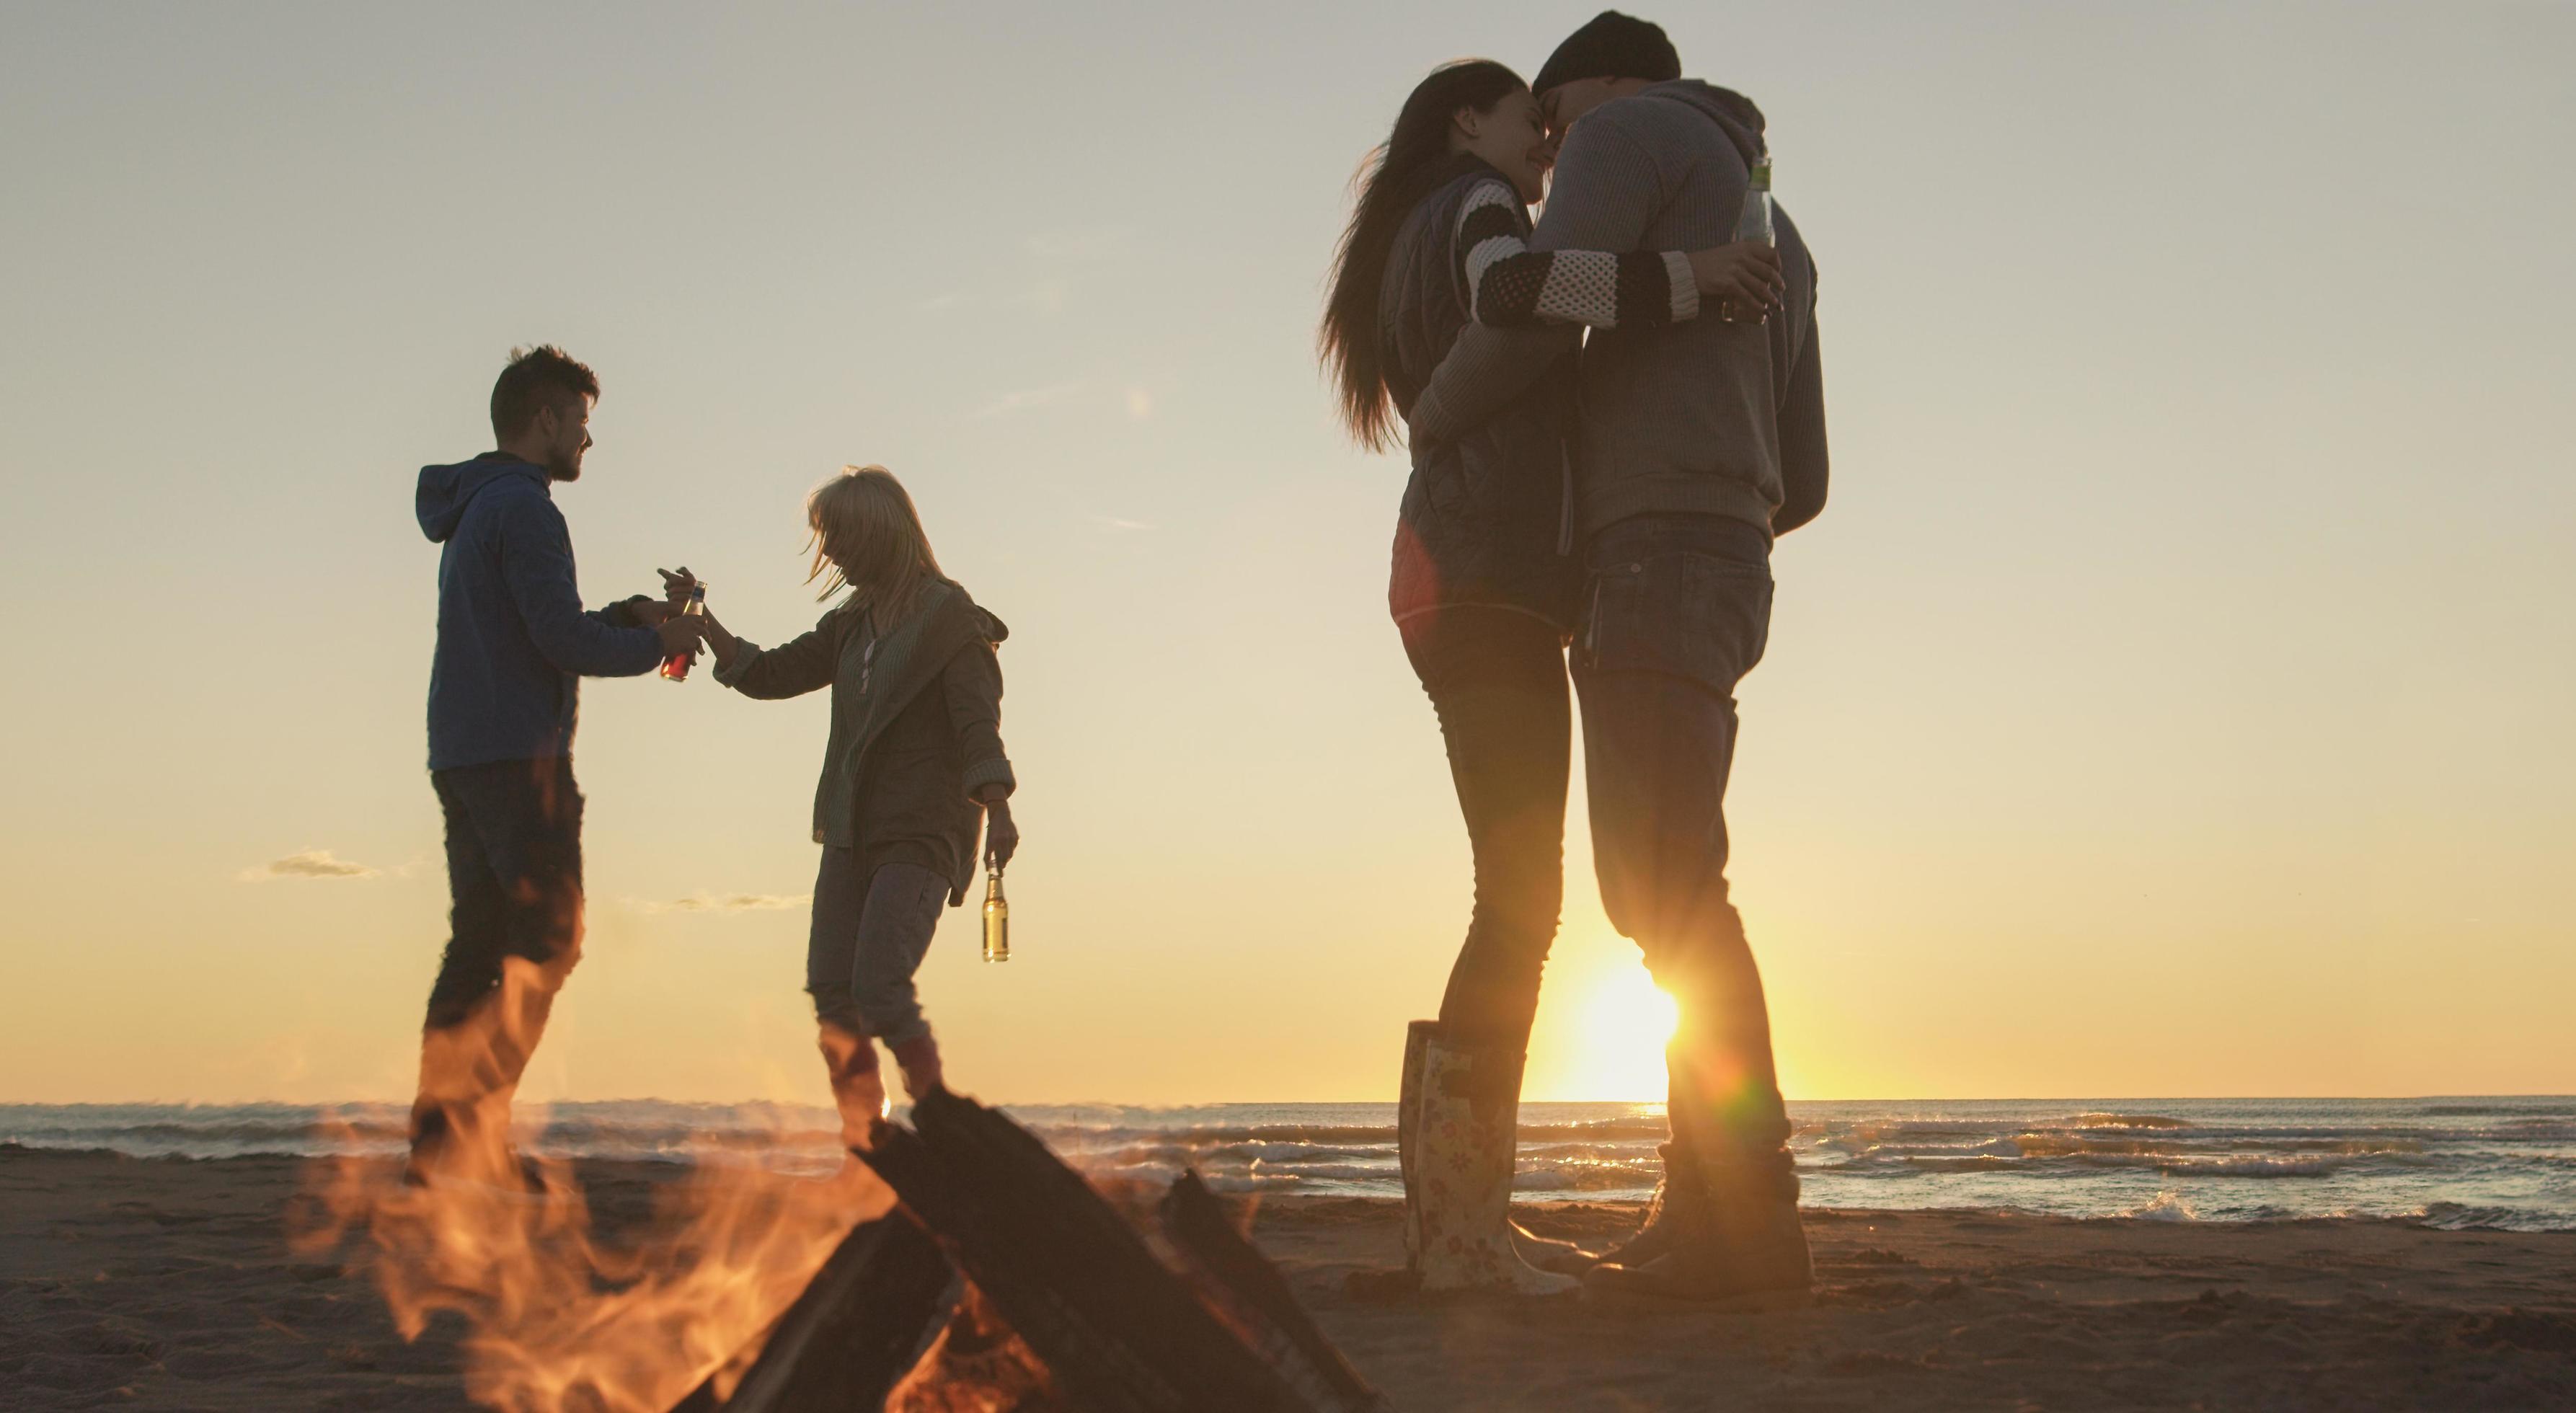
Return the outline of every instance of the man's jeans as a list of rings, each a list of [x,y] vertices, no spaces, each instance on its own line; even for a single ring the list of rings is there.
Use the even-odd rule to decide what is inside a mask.
[[[1789,1130],[1776,1083],[1762,983],[1725,879],[1728,841],[1722,806],[1738,729],[1733,690],[1765,652],[1773,593],[1767,537],[1756,526],[1714,515],[1655,515],[1622,520],[1594,534],[1587,546],[1587,606],[1572,671],[1581,703],[1596,870],[1607,915],[1622,934],[1638,942],[1656,983],[1679,1002],[1681,1021],[1668,1052],[1670,1118],[1676,1139],[1705,1160],[1753,1162],[1777,1153]]]
[[[445,818],[447,859],[452,897],[451,935],[427,1004],[420,1071],[411,1129],[415,1159],[461,1146],[471,1154],[496,1161],[502,1156],[511,1097],[544,1031],[555,995],[580,955],[583,904],[580,829],[583,803],[567,757],[498,762],[431,772]]]
[[[433,1029],[458,1025],[501,984],[504,958],[522,957],[560,979],[578,957],[582,926],[582,867],[580,833],[583,804],[568,756],[492,763],[431,772],[445,818],[445,849],[452,896],[451,935],[428,1003],[426,1025]]]
[[[916,863],[892,862],[867,869],[856,848],[824,847],[813,897],[806,982],[819,1020],[859,1037],[871,1036],[892,1047],[930,1034],[919,1004],[914,979],[951,892],[950,881]]]

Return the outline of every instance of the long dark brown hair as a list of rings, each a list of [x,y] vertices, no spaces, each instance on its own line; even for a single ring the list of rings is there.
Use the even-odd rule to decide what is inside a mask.
[[[1333,277],[1318,337],[1320,357],[1335,381],[1340,414],[1356,441],[1372,450],[1383,450],[1394,441],[1396,419],[1388,398],[1378,326],[1382,278],[1394,240],[1414,206],[1435,187],[1448,166],[1450,119],[1462,108],[1482,113],[1527,85],[1510,69],[1490,60],[1460,60],[1435,69],[1406,98],[1387,141],[1365,157],[1353,180],[1354,210],[1336,249]]]

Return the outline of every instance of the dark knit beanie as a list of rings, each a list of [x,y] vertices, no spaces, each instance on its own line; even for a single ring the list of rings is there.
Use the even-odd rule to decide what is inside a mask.
[[[1677,53],[1661,26],[1614,11],[1604,11],[1564,40],[1548,58],[1530,87],[1538,95],[1565,83],[1590,78],[1624,78],[1660,82],[1676,80],[1682,75]]]

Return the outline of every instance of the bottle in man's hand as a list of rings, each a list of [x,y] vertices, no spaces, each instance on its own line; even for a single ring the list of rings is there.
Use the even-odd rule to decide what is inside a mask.
[[[662,678],[676,682],[685,681],[694,662],[696,651],[693,647],[672,653],[666,657],[659,670],[659,674]],[[692,585],[688,600],[679,611],[684,615],[703,616],[706,587],[703,581]]]

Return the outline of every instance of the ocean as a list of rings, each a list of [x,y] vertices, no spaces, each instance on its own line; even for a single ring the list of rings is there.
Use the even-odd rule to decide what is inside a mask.
[[[2035,1100],[1791,1102],[1804,1203],[1843,1209],[1979,1209],[2072,1216],[2230,1222],[2339,1217],[2395,1218],[2448,1229],[2576,1230],[2576,1096],[2424,1099]],[[1194,1166],[1221,1190],[1399,1198],[1392,1104],[1226,1104],[1173,1108],[1035,1104],[1008,1109],[1086,1171],[1152,1179]],[[0,1144],[185,1158],[401,1151],[404,1111],[395,1106],[0,1105]],[[722,1159],[818,1173],[837,1165],[834,1115],[822,1107],[764,1103],[721,1105],[639,1100],[530,1106],[521,1112],[522,1146],[546,1156],[659,1160]],[[1658,1104],[1534,1103],[1523,1106],[1516,1192],[1523,1199],[1642,1200],[1652,1192],[1663,1125]]]

